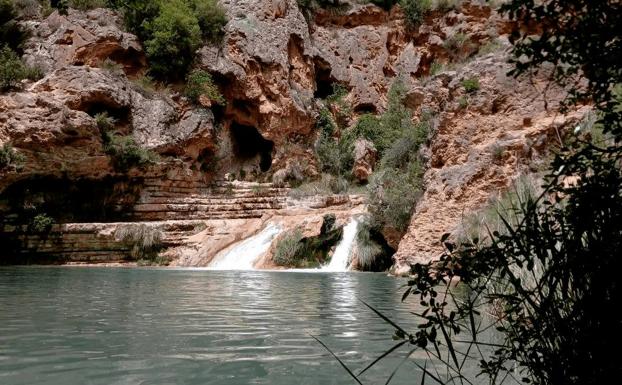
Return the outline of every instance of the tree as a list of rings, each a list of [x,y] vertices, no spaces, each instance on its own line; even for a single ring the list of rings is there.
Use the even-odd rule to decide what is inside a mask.
[[[184,0],[173,0],[161,3],[159,15],[145,26],[150,38],[145,41],[146,52],[150,62],[151,72],[154,76],[162,78],[183,78],[187,72],[195,53],[201,42],[201,31],[198,20]]]

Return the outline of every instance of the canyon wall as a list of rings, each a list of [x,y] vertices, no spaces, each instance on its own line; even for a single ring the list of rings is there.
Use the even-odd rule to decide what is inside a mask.
[[[432,111],[434,124],[423,153],[426,169],[424,177],[425,192],[417,205],[407,232],[394,241],[396,272],[406,272],[410,263],[430,261],[441,253],[440,235],[457,229],[465,215],[484,206],[490,197],[507,189],[519,174],[538,168],[562,129],[577,123],[588,110],[588,106],[560,114],[558,106],[565,93],[549,85],[545,71],[532,78],[508,78],[508,33],[515,27],[484,2],[466,1],[454,9],[430,12],[418,28],[408,27],[398,5],[388,12],[372,4],[347,3],[343,11],[319,10],[309,15],[300,10],[295,0],[222,1],[229,19],[222,44],[203,46],[197,53],[196,67],[211,73],[226,102],[224,107],[195,105],[183,96],[179,83],[164,87],[144,80],[147,62],[138,38],[124,31],[120,17],[111,10],[78,11],[21,21],[31,32],[22,59],[44,70],[43,80],[24,83],[22,89],[0,95],[0,143],[10,143],[26,159],[19,169],[0,170],[0,210],[3,216],[3,239],[17,240],[24,253],[62,256],[62,261],[101,262],[122,260],[128,251],[113,234],[124,223],[146,223],[163,231],[164,253],[172,264],[202,266],[223,248],[261,230],[271,219],[290,229],[303,224],[309,234],[318,232],[319,217],[337,211],[341,225],[352,215],[364,212],[364,203],[359,196],[318,197],[314,203],[288,198],[288,187],[282,187],[282,177],[299,173],[295,178],[312,180],[320,174],[314,150],[320,101],[331,93],[333,84],[341,84],[347,91],[343,101],[350,106],[344,124],[351,127],[363,113],[382,113],[387,107],[387,91],[398,76],[407,86],[406,104],[413,112],[415,121]],[[114,120],[117,131],[131,138],[137,146],[158,155],[157,161],[127,170],[118,170],[107,153],[97,114],[106,111]],[[57,213],[62,224],[54,226],[51,236],[19,232],[26,225],[15,222],[30,206]],[[479,89],[472,93],[464,89],[463,80],[479,78]],[[63,200],[81,203],[72,209],[54,203]]]

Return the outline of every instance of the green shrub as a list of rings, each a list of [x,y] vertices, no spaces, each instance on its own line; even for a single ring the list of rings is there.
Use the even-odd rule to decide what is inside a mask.
[[[335,217],[330,215],[325,215],[320,234],[316,236],[304,237],[303,230],[299,227],[284,234],[277,242],[273,256],[273,261],[277,264],[281,266],[304,267],[309,268],[318,267],[330,260],[329,253],[333,246],[337,244],[343,237],[343,227],[334,228]]]
[[[342,128],[346,126],[348,122],[351,112],[351,108],[349,104],[345,101],[345,97],[348,95],[349,91],[346,87],[341,84],[337,83],[333,83],[332,86],[333,90],[332,94],[327,97],[326,100],[327,103],[332,106],[336,113],[335,120],[338,126]]]
[[[335,126],[331,112],[324,106],[320,111],[315,125],[317,130],[320,132],[320,136],[328,138],[333,136],[336,131],[336,126]]]
[[[137,35],[143,42],[151,37],[147,29],[148,24],[158,16],[160,8],[160,2],[152,0],[109,0],[109,3],[112,8],[117,9],[123,14],[125,24],[129,31]]]
[[[339,140],[335,139],[333,136],[337,129],[334,123],[332,115],[327,108],[322,108],[316,122],[316,128],[319,132],[319,137],[315,144],[315,153],[319,163],[321,171],[337,176],[347,176],[352,168],[353,160],[353,142],[347,138]]]
[[[315,145],[315,152],[318,159],[321,171],[337,176],[345,177],[348,176],[352,168],[354,159],[353,154],[353,147],[344,141],[338,141],[331,137],[321,136]]]
[[[141,147],[137,144],[133,137],[129,136],[118,136],[114,132],[115,119],[109,116],[107,112],[103,112],[95,115],[95,122],[100,131],[104,145],[104,152],[110,156],[114,168],[118,171],[125,172],[134,167],[143,167],[157,162],[158,158],[157,154]]]
[[[41,14],[40,6],[44,9],[49,8],[49,2],[45,1],[31,0],[13,0],[14,6],[15,9],[21,18],[32,18],[37,16]]]
[[[135,85],[138,86],[139,91],[143,94],[149,96],[153,95],[157,90],[157,84],[152,77],[146,75],[142,75],[132,80]]]
[[[0,149],[0,171],[8,168],[12,168],[14,170],[20,170],[23,166],[24,161],[25,163],[25,157],[21,154],[15,151],[13,147],[8,143],[4,143]]]
[[[97,126],[100,130],[100,132],[107,132],[113,129],[116,122],[117,121],[106,112],[101,112],[103,113],[97,113],[94,117]]]
[[[473,93],[479,90],[480,86],[479,79],[475,77],[473,77],[468,79],[464,79],[461,83],[464,89],[467,93]]]
[[[354,142],[358,138],[364,138],[370,140],[377,149],[380,156],[397,140],[406,132],[413,129],[412,118],[411,112],[404,106],[403,101],[406,94],[406,90],[402,81],[398,78],[392,85],[388,94],[388,107],[386,112],[379,117],[369,114],[363,115],[352,130],[346,133],[346,141]]]
[[[201,31],[197,18],[184,0],[173,0],[161,3],[159,16],[147,23],[147,30],[150,36],[145,42],[145,48],[150,64],[150,72],[157,77],[172,79],[183,77],[192,62],[195,52],[201,43]]]
[[[383,131],[381,118],[371,114],[365,114],[360,116],[354,127],[345,134],[344,139],[353,142],[358,138],[364,138],[374,143],[375,147],[381,151],[384,149]]]
[[[4,46],[0,51],[0,91],[5,91],[15,87],[19,84],[20,81],[26,77],[26,68],[16,52],[7,46]]]
[[[218,104],[224,105],[226,101],[215,85],[210,74],[202,70],[195,70],[188,76],[184,92],[187,97],[196,103],[199,99],[201,95],[205,95],[212,101]]]
[[[156,154],[139,146],[131,136],[119,136],[112,134],[105,134],[105,140],[104,150],[111,157],[114,168],[118,171],[125,172],[134,167],[143,167],[157,162],[158,158]]]
[[[137,260],[137,266],[141,267],[148,266],[166,266],[170,264],[171,263],[171,259],[164,256],[157,255],[151,259],[147,259],[143,258]]]
[[[434,9],[445,13],[458,8],[460,4],[460,0],[437,0],[434,6]]]
[[[387,249],[384,247],[375,240],[372,234],[375,230],[372,225],[369,218],[365,218],[359,222],[359,225],[356,236],[356,252],[358,264],[358,268],[361,270],[366,271],[374,270],[374,267],[378,265],[379,259],[387,256]]]
[[[345,3],[343,3],[339,0],[297,0],[298,7],[305,13],[309,13],[321,8],[323,9],[338,10],[336,11],[343,10],[349,6]]]
[[[459,107],[460,109],[464,109],[468,107],[469,103],[469,101],[467,97],[463,95],[458,100]]]
[[[429,72],[431,76],[433,76],[443,71],[444,67],[442,63],[437,62],[433,62],[430,66],[430,68]]]
[[[43,213],[44,214],[37,214],[33,219],[30,226],[31,231],[38,233],[48,233],[51,229],[55,222],[53,218],[49,217],[47,214]]]
[[[43,71],[38,67],[30,67],[25,65],[17,53],[6,44],[0,51],[0,91],[5,91],[17,87],[22,79],[27,79],[35,81],[41,79],[43,76]]]
[[[485,207],[478,211],[465,216],[457,233],[458,240],[461,242],[469,242],[474,239],[477,238],[482,245],[490,240],[489,235],[495,232],[499,234],[507,234],[508,229],[504,221],[513,226],[517,226],[524,217],[521,208],[524,202],[535,199],[541,194],[543,181],[536,175],[524,175],[518,178],[507,191],[491,198]]]
[[[468,39],[466,35],[463,33],[458,32],[448,37],[443,44],[445,49],[453,60],[459,59],[463,48],[467,42]]]
[[[388,228],[397,230],[399,232],[404,232],[409,225],[412,213],[418,200],[421,195],[422,187],[423,168],[418,158],[409,163],[406,170],[390,168],[382,169],[373,175],[368,186],[368,198],[369,210],[373,225],[379,228]]]
[[[341,176],[336,176],[324,173],[318,180],[304,183],[291,190],[288,194],[290,196],[297,199],[308,197],[321,196],[325,196],[335,194],[341,194],[348,193],[352,188],[348,180]]]
[[[416,27],[422,23],[426,13],[430,11],[432,7],[431,4],[431,0],[400,0],[400,5],[403,10],[407,24],[412,27]]]
[[[279,239],[276,245],[273,257],[273,261],[278,265],[283,266],[291,266],[296,264],[297,256],[303,246],[301,242],[303,235],[302,228],[297,228],[287,232]]]
[[[207,40],[211,42],[217,42],[221,40],[224,34],[224,27],[227,23],[227,19],[225,9],[219,4],[217,0],[194,0],[194,10],[202,32],[202,36]]]
[[[480,46],[478,53],[480,55],[485,55],[490,53],[495,52],[502,48],[503,46],[499,39],[495,38]]]
[[[418,152],[420,147],[426,142],[429,130],[429,123],[424,121],[416,125],[410,130],[406,132],[389,147],[382,158],[380,163],[382,168],[406,169],[411,162],[418,158]]]
[[[25,66],[24,74],[24,78],[27,79],[34,81],[40,80],[44,77],[44,73],[41,67],[37,66],[29,67],[31,66]]]
[[[504,153],[504,149],[503,147],[498,145],[494,145],[491,151],[492,155],[493,162],[496,162],[494,163],[501,161],[503,158]]]
[[[332,104],[332,103],[336,103],[342,100],[347,96],[349,92],[347,88],[343,85],[338,83],[333,83],[332,86],[333,90],[332,94],[327,97],[326,101]]]
[[[143,224],[131,224],[119,227],[115,232],[115,238],[129,248],[130,256],[135,259],[142,260],[154,261],[158,256],[159,251],[163,248],[162,242],[163,234],[159,229]]]

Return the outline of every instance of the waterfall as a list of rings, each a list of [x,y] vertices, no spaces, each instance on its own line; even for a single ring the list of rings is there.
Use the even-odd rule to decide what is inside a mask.
[[[261,232],[234,245],[216,255],[213,262],[210,264],[210,268],[217,270],[250,270],[254,269],[254,262],[268,250],[273,240],[281,231],[279,227],[273,224],[269,224]]]
[[[356,219],[352,218],[348,224],[344,227],[342,239],[336,248],[329,264],[322,266],[320,270],[328,272],[343,272],[347,271],[350,260],[351,253],[355,240],[359,224]]]

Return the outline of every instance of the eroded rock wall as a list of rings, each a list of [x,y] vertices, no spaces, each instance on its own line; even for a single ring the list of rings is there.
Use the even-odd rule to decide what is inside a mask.
[[[424,175],[425,192],[416,209],[407,232],[401,241],[395,258],[396,264],[407,270],[406,265],[419,262],[423,263],[439,257],[443,250],[440,240],[444,233],[456,231],[469,214],[486,206],[490,199],[505,192],[519,176],[543,170],[550,150],[561,141],[563,133],[575,127],[590,110],[589,106],[578,107],[564,114],[559,112],[559,104],[565,97],[565,91],[551,85],[545,73],[535,77],[512,78],[507,75],[511,67],[507,62],[508,54],[504,50],[477,58],[456,71],[448,71],[432,77],[424,84],[413,85],[408,96],[415,111],[420,113],[423,108],[431,108],[441,112],[435,117],[436,125],[426,152],[428,170]],[[479,79],[480,89],[472,93],[465,92],[462,81],[474,78]]]
[[[400,76],[409,88],[406,102],[418,120],[423,111],[434,113],[435,124],[426,151],[425,191],[394,259],[399,267],[438,256],[440,235],[456,228],[464,215],[483,206],[489,197],[508,187],[512,180],[541,160],[550,144],[559,138],[556,131],[579,120],[588,108],[584,107],[561,116],[557,110],[563,91],[547,87],[546,73],[534,79],[507,78],[507,35],[514,26],[480,1],[465,1],[454,10],[431,12],[419,28],[407,28],[399,6],[387,11],[370,4],[349,3],[345,12],[319,10],[311,16],[301,12],[295,0],[223,0],[229,21],[221,45],[206,45],[197,52],[197,67],[210,72],[227,102],[223,108],[194,106],[181,95],[182,84],[173,84],[170,90],[156,90],[141,84],[140,77],[147,69],[144,52],[136,37],[123,31],[118,14],[104,8],[85,12],[72,10],[65,16],[54,13],[44,19],[23,22],[33,33],[25,48],[24,61],[42,67],[46,77],[35,83],[25,83],[22,90],[0,96],[0,143],[9,142],[27,158],[21,170],[1,170],[0,191],[33,178],[50,177],[71,180],[99,180],[118,176],[141,187],[132,201],[127,220],[146,221],[204,220],[225,221],[245,231],[207,232],[201,237],[186,234],[190,246],[178,245],[179,264],[199,265],[207,263],[219,245],[257,231],[271,215],[293,215],[289,226],[300,222],[310,211],[286,214],[281,192],[242,200],[229,196],[229,188],[212,195],[208,185],[222,178],[285,182],[290,175],[313,177],[319,174],[313,147],[317,135],[315,124],[321,101],[332,92],[332,84],[339,83],[348,91],[343,101],[350,107],[344,123],[351,127],[362,113],[381,113],[386,109],[388,88]],[[104,111],[112,114],[119,132],[131,136],[138,145],[161,155],[155,164],[120,174],[112,165],[94,115]],[[367,180],[376,160],[369,146],[359,147],[357,179]],[[477,77],[482,88],[473,93],[465,93],[462,80]],[[360,201],[342,210],[343,218],[349,210],[361,211]],[[445,64],[445,69],[430,77],[433,65]],[[483,46],[494,53],[477,54]],[[333,207],[319,201],[317,208]]]

